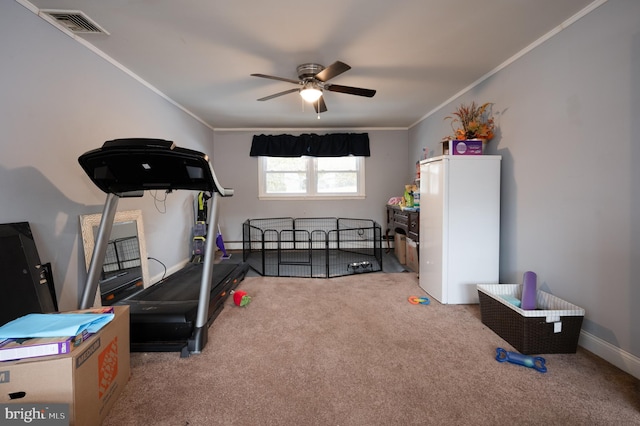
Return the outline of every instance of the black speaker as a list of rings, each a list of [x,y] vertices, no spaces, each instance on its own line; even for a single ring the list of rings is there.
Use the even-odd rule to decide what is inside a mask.
[[[55,312],[56,308],[52,290],[53,286],[49,269],[41,263],[28,221],[18,223],[0,224],[0,326],[12,320],[30,313],[44,313]]]

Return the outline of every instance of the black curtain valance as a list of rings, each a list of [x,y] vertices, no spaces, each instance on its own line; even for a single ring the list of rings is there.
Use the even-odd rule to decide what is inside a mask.
[[[323,135],[311,134],[304,134],[297,136],[284,134],[280,135],[254,135],[250,152],[250,156],[293,157],[309,156],[320,157],[363,156],[370,156],[369,138],[367,133],[336,133]]]

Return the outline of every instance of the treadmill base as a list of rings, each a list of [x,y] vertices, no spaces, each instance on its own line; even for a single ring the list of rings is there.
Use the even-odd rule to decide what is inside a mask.
[[[130,298],[116,303],[120,305],[130,305],[130,351],[135,352],[181,352],[181,357],[200,352],[207,342],[207,330],[223,309],[225,300],[244,278],[249,268],[247,264],[222,263],[214,265],[206,328],[195,328],[198,302],[199,279],[202,273],[202,263],[189,263],[181,270]]]

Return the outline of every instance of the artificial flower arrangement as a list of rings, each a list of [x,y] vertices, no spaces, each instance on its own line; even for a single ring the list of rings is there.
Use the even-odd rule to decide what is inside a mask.
[[[444,137],[443,140],[458,140],[481,139],[488,141],[493,138],[495,127],[494,120],[491,113],[491,109],[492,103],[485,103],[479,106],[474,102],[468,105],[462,103],[451,115],[444,118],[444,120],[450,120],[452,129],[455,134]]]

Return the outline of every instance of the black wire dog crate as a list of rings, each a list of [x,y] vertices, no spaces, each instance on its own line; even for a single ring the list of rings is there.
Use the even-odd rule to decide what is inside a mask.
[[[263,276],[300,277],[327,278],[382,270],[382,233],[380,225],[373,220],[344,218],[265,218],[246,220],[243,225],[243,259],[250,267]]]

